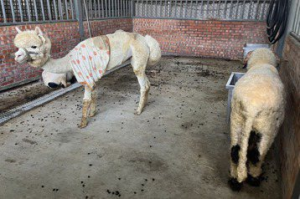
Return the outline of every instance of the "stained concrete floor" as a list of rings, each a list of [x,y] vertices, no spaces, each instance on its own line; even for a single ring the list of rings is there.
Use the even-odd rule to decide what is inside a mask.
[[[120,198],[133,199],[188,199],[211,198],[238,198],[273,199],[280,198],[280,184],[274,149],[271,149],[267,157],[265,168],[265,179],[259,188],[244,186],[241,192],[237,193],[230,190],[227,184],[229,172],[229,130],[225,121],[226,113],[227,93],[225,89],[225,84],[231,71],[240,71],[241,63],[205,59],[169,57],[162,60],[159,66],[148,69],[147,73],[152,84],[149,101],[142,115],[138,116],[133,114],[139,100],[139,89],[137,81],[130,67],[122,69],[102,79],[99,85],[98,114],[90,120],[88,127],[79,130],[76,125],[80,121],[83,90],[79,89],[31,111],[0,126],[0,198],[15,199],[23,198],[34,199],[46,198],[61,199],[91,198],[98,199]]]

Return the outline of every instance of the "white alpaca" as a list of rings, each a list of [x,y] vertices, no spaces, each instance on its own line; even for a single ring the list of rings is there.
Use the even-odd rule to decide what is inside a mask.
[[[42,78],[45,85],[51,88],[55,88],[61,86],[65,88],[66,87],[70,85],[70,82],[74,76],[72,72],[62,73],[53,73],[45,71],[43,71],[42,74]]]
[[[161,51],[158,42],[148,35],[144,37],[135,33],[130,33],[119,30],[112,34],[87,39],[80,43],[64,57],[59,59],[54,59],[50,58],[51,43],[48,37],[37,27],[34,31],[21,31],[17,29],[18,33],[15,38],[14,43],[19,49],[15,54],[15,60],[20,63],[26,62],[33,67],[40,67],[45,71],[56,73],[64,73],[73,71],[78,81],[85,85],[85,89],[83,103],[82,119],[79,127],[84,128],[87,124],[87,118],[95,115],[96,107],[96,100],[95,81],[99,80],[106,70],[109,70],[125,62],[126,60],[131,59],[131,64],[140,85],[140,102],[136,114],[141,114],[147,100],[150,87],[150,83],[145,73],[145,69],[147,65],[154,65],[161,59]],[[77,60],[75,56],[80,56],[82,60]]]
[[[231,133],[231,178],[229,181],[230,185],[233,190],[240,190],[248,175],[247,181],[251,185],[258,186],[260,182],[260,176],[262,172],[262,165],[268,150],[272,144],[281,124],[282,124],[284,117],[285,96],[283,83],[281,81],[276,68],[276,58],[272,51],[268,49],[258,49],[252,52],[247,63],[247,73],[236,83],[233,93],[231,119],[230,129]]]

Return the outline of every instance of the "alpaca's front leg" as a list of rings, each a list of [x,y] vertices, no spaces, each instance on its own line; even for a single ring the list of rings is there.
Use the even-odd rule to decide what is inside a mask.
[[[87,118],[88,120],[89,111],[91,104],[92,100],[91,95],[92,91],[89,87],[85,86],[84,98],[83,99],[82,116],[81,122],[79,126],[79,128],[83,128],[87,126],[88,123]]]
[[[91,117],[95,116],[96,112],[97,93],[96,89],[95,88],[92,92],[91,97],[91,101],[90,110],[89,117]]]

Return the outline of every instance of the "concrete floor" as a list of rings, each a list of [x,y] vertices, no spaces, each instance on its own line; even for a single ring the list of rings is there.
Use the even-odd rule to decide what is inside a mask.
[[[98,86],[99,94],[98,114],[93,118],[85,129],[78,129],[76,124],[80,121],[83,92],[79,89],[10,121],[0,127],[0,152],[1,156],[0,165],[0,198],[15,199],[23,198],[34,199],[46,198],[61,199],[89,198],[100,199],[111,198],[144,199],[163,199],[238,198],[273,199],[280,198],[281,192],[277,166],[275,159],[274,149],[270,150],[265,165],[265,179],[259,188],[249,187],[246,183],[241,192],[237,193],[231,191],[227,184],[229,172],[229,130],[225,121],[226,113],[227,93],[225,89],[225,84],[231,71],[240,71],[241,63],[205,59],[169,57],[162,60],[159,66],[150,68],[147,73],[152,84],[149,101],[142,115],[138,116],[133,114],[139,98],[139,89],[137,81],[130,67],[122,69],[102,79]]]

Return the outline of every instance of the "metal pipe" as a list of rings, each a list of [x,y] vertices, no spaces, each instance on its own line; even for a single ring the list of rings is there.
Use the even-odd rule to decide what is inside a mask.
[[[73,5],[73,0],[70,0],[71,9],[72,19],[74,19],[74,11],[73,8],[74,10]]]
[[[21,0],[18,0],[18,6],[21,20],[22,23],[23,21],[23,12],[21,4]]]
[[[42,12],[42,16],[44,22],[45,20],[45,14],[44,9],[43,0],[40,0],[41,8]]]
[[[65,7],[67,20],[69,20],[68,7],[68,5],[67,0],[65,0]]]
[[[89,36],[91,39],[92,36],[90,27],[89,16],[87,7],[86,2],[86,0],[83,0],[85,12],[86,12],[86,17],[88,28]]]
[[[11,12],[13,20],[14,23],[15,21],[15,13],[13,5],[13,1],[11,0],[10,0],[10,4]]]
[[[62,5],[61,0],[58,1],[59,15],[60,19],[63,20],[62,7]]]
[[[31,16],[29,4],[28,0],[26,0],[26,4],[27,10],[28,21],[31,22]]]

